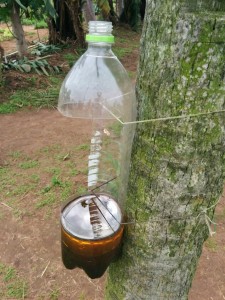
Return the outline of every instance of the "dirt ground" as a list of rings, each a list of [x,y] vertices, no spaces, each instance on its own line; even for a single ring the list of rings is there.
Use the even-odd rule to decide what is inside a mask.
[[[90,280],[82,270],[76,269],[71,271],[65,269],[61,261],[60,244],[60,227],[59,222],[60,208],[59,204],[51,206],[49,210],[34,209],[38,196],[31,191],[20,195],[20,208],[24,212],[19,216],[14,214],[11,205],[7,204],[8,199],[0,199],[0,234],[1,238],[0,247],[0,262],[15,267],[21,276],[26,279],[29,288],[26,299],[46,299],[77,300],[81,299],[88,300],[103,300],[106,275],[100,279]],[[51,154],[42,150],[59,144],[61,153],[66,153],[76,145],[81,145],[87,143],[87,125],[79,120],[69,119],[63,117],[55,110],[42,109],[21,111],[14,114],[0,115],[0,166],[5,167],[17,164],[15,153],[21,153],[34,160],[42,160],[39,170],[41,179],[40,185],[44,186],[49,180],[47,173],[43,171],[51,162]],[[216,300],[225,299],[225,237],[224,233],[225,227],[225,198],[221,198],[216,210],[216,234],[204,246],[197,270],[189,296],[189,300]],[[74,185],[77,186],[83,182],[82,173],[73,177]],[[7,52],[14,51],[11,41],[2,43]],[[124,63],[127,68],[133,70],[137,67],[135,60]],[[24,176],[20,168],[15,176]],[[9,186],[9,190],[13,188],[13,180]],[[78,155],[76,159],[83,160]],[[14,153],[13,159],[9,154]],[[43,37],[47,32],[43,30]]]
[[[34,26],[32,25],[28,26],[23,26],[26,38],[26,40],[28,43],[28,47],[32,45],[37,42],[42,41],[47,41],[48,35],[48,33],[46,29],[34,29]],[[8,40],[1,42],[0,41],[0,45],[4,48],[5,54],[6,55],[15,51],[16,51],[16,44],[14,39],[12,40]],[[0,29],[4,29],[5,27],[5,25],[4,24],[0,24]]]

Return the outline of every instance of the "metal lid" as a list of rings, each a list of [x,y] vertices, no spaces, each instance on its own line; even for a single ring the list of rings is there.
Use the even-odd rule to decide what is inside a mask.
[[[122,214],[120,209],[116,201],[108,195],[102,194],[97,195],[88,195],[82,196],[71,201],[63,210],[61,216],[61,222],[64,229],[70,234],[74,236],[82,239],[91,240],[101,239],[111,235],[115,233],[120,228],[120,224],[122,221]]]

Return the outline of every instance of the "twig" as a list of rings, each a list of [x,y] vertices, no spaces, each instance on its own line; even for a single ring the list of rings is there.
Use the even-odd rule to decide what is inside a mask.
[[[7,27],[14,38],[18,40],[18,38],[10,28],[7,22],[6,23]]]
[[[15,54],[19,52],[17,51],[10,53],[6,55],[5,56],[5,57],[9,57],[14,55]],[[36,45],[32,45],[27,48],[29,49],[34,48],[38,45],[34,44]]]
[[[13,208],[8,205],[5,203],[1,202],[2,205],[12,210]]]
[[[46,55],[46,56],[35,58],[37,59],[31,60],[29,61],[35,61],[44,59],[50,57],[54,56],[52,55]]]
[[[42,273],[40,277],[42,278],[46,271],[50,263],[50,261],[49,261]]]
[[[37,21],[36,24],[36,29],[38,37],[39,43],[41,41],[40,38],[39,32],[37,26]]]

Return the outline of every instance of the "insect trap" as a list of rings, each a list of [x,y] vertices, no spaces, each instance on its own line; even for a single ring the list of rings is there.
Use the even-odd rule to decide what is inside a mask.
[[[103,275],[111,261],[115,259],[119,251],[124,227],[122,209],[126,194],[132,141],[134,132],[134,126],[131,122],[135,120],[136,114],[136,103],[134,89],[124,68],[111,49],[114,39],[112,33],[112,24],[107,22],[90,21],[89,26],[89,34],[85,35],[88,43],[88,49],[76,63],[66,77],[62,85],[59,96],[58,109],[65,117],[88,119],[90,138],[90,151],[87,160],[88,171],[87,180],[87,194],[71,198],[63,208],[61,214],[61,223],[62,259],[66,268],[71,269],[78,267],[83,269],[90,278],[97,278]]]

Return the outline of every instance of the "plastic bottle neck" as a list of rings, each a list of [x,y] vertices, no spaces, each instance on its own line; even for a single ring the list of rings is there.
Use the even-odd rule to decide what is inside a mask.
[[[87,54],[91,55],[102,56],[115,56],[112,51],[111,48],[112,44],[110,43],[105,43],[101,42],[97,43],[89,42],[88,45]]]
[[[89,32],[86,36],[86,41],[88,44],[88,49],[87,51],[90,55],[90,51],[93,55],[115,56],[114,55],[111,50],[111,47],[114,42],[114,37],[112,34],[112,24],[111,22],[101,21],[90,21],[89,24]]]

